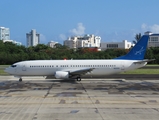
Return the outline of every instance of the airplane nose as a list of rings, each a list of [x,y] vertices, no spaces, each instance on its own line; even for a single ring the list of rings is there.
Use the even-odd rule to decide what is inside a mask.
[[[9,69],[10,68],[5,68],[4,72],[5,70],[5,72],[10,74]]]
[[[8,73],[8,68],[4,68],[6,69],[4,71]]]

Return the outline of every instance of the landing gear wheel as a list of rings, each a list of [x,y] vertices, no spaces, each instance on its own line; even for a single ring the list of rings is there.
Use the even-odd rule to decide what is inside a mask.
[[[21,79],[20,77],[19,82],[22,82],[22,78]]]
[[[77,77],[77,81],[81,81],[81,77]]]

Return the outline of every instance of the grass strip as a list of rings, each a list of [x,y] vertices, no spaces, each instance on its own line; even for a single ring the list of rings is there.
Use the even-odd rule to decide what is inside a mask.
[[[159,74],[159,69],[135,69],[137,70],[132,70],[120,73],[123,74]]]
[[[0,75],[10,75],[3,70],[0,70]]]

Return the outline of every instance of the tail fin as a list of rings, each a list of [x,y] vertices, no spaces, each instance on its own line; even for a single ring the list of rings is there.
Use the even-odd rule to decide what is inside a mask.
[[[148,35],[143,35],[142,37],[130,51],[130,52],[123,56],[115,58],[115,59],[119,59],[132,60],[143,60],[145,55],[146,50],[149,37]]]

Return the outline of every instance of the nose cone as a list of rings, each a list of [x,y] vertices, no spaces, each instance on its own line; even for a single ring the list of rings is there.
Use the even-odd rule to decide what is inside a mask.
[[[4,72],[5,71],[7,74],[8,72],[8,68],[5,68]]]
[[[7,67],[4,71],[9,74],[12,74],[11,70],[8,68]]]

